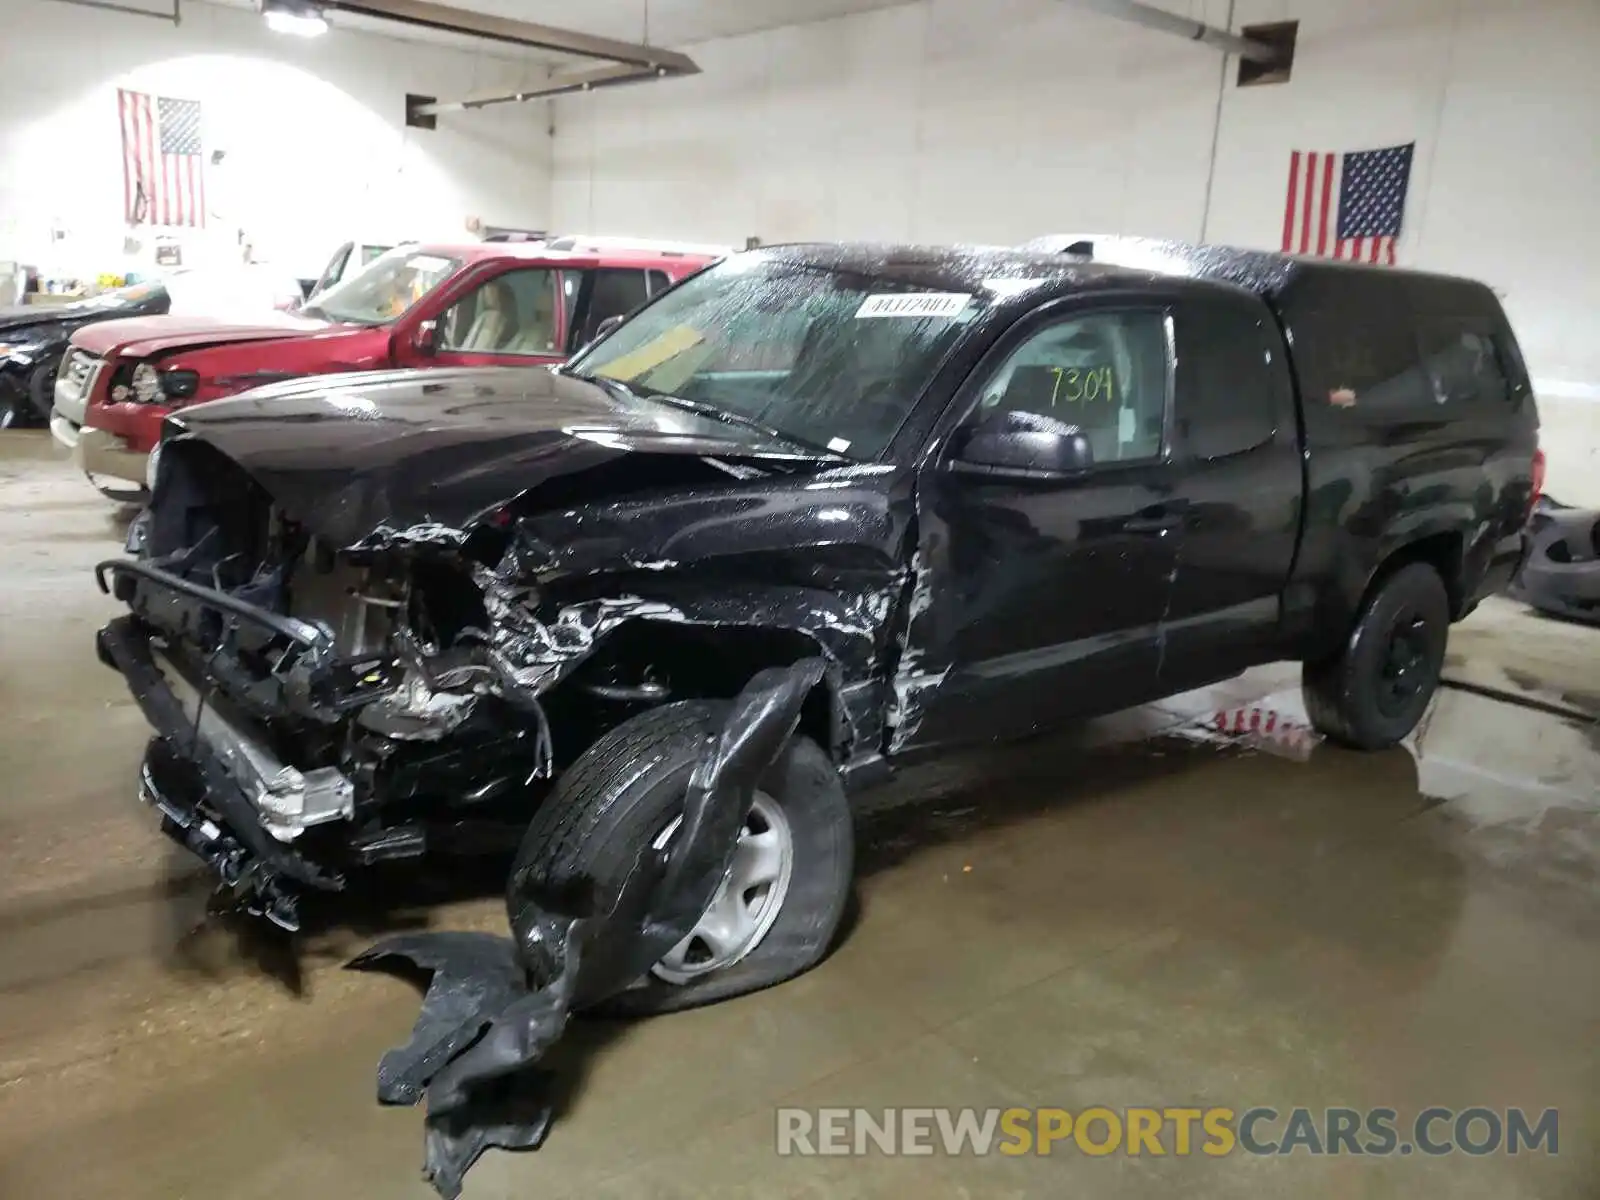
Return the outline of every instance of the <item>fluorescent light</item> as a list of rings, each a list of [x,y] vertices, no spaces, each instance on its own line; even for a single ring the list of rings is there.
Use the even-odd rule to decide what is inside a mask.
[[[291,12],[272,8],[264,11],[263,15],[267,25],[274,32],[303,37],[313,37],[325,34],[328,30],[328,23],[320,13],[309,9],[303,12]]]

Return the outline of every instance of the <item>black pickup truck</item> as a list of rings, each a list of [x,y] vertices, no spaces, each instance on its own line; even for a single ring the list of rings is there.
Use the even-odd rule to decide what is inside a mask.
[[[1513,334],[1490,288],[1458,279],[1247,252],[1101,239],[1066,251],[794,246],[738,254],[679,284],[561,368],[403,371],[298,380],[185,411],[167,426],[134,556],[101,564],[100,581],[131,608],[99,633],[100,655],[124,674],[156,730],[141,783],[170,833],[214,865],[242,902],[287,925],[305,888],[338,888],[361,865],[459,847],[469,830],[525,830],[520,867],[562,855],[606,891],[643,847],[672,839],[688,781],[729,699],[761,668],[818,659],[825,667],[786,749],[755,790],[724,880],[699,923],[650,973],[655,1003],[672,1007],[767,983],[809,966],[825,951],[850,891],[852,843],[847,793],[914,755],[1023,735],[1217,681],[1269,660],[1300,660],[1314,724],[1351,747],[1387,747],[1413,730],[1435,690],[1450,624],[1511,578],[1542,471],[1533,394]]]

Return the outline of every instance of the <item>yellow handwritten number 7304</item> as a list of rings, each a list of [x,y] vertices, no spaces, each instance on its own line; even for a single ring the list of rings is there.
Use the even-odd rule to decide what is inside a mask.
[[[1053,367],[1049,369],[1054,377],[1051,401],[1052,408],[1062,401],[1069,404],[1092,402],[1103,399],[1108,402],[1115,402],[1115,389],[1114,376],[1110,366],[1105,365],[1088,369]]]

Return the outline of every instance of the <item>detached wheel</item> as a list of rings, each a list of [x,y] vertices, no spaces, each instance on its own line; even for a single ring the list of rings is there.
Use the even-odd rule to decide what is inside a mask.
[[[853,829],[847,799],[831,760],[812,739],[796,735],[759,783],[728,873],[692,931],[637,984],[600,1005],[607,1012],[644,1015],[694,1007],[765,988],[806,971],[824,958],[846,908],[853,873]],[[664,848],[679,830],[689,778],[726,713],[725,703],[692,701],[659,707],[627,721],[595,742],[568,770],[530,823],[513,868],[513,880],[529,872],[585,875],[595,880],[601,904],[613,904],[641,845]]]
[[[1412,563],[1393,573],[1368,600],[1343,649],[1330,659],[1303,667],[1302,688],[1313,727],[1335,741],[1361,749],[1380,749],[1398,743],[1416,727],[1437,687],[1444,658],[1450,618],[1448,596],[1439,574],[1428,564]]]

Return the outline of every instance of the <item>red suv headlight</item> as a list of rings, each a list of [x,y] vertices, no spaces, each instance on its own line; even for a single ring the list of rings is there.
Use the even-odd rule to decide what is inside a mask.
[[[134,399],[142,403],[158,403],[164,398],[159,374],[152,364],[144,363],[137,366],[132,373],[131,384]]]

